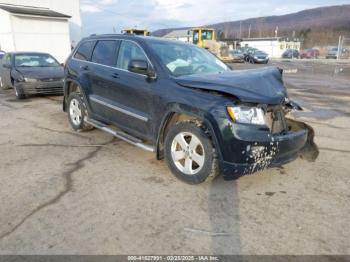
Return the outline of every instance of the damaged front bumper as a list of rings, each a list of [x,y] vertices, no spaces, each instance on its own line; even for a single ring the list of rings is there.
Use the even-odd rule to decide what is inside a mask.
[[[304,123],[295,120],[287,119],[289,131],[274,135],[267,131],[242,125],[231,125],[232,136],[226,135],[225,139],[227,143],[224,151],[226,159],[222,159],[220,162],[221,173],[225,180],[235,179],[241,176],[259,171],[271,167],[278,167],[294,160],[300,156],[309,160],[316,160],[318,153],[317,147],[313,141],[314,136],[314,132],[312,128]],[[229,155],[234,153],[237,155]]]

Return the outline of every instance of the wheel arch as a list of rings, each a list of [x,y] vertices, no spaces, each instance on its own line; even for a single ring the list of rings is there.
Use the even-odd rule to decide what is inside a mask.
[[[219,144],[212,122],[206,117],[204,113],[197,110],[196,111],[186,110],[182,110],[177,107],[177,109],[171,109],[167,111],[163,118],[159,129],[157,134],[156,151],[156,156],[158,160],[163,159],[164,157],[164,146],[165,136],[172,126],[179,122],[184,121],[197,121],[202,124],[208,129],[209,135],[216,150],[219,158],[221,158],[221,152],[219,149]]]
[[[86,105],[89,112],[90,110],[89,106],[87,102],[88,101],[85,93],[79,82],[73,79],[66,79],[64,85],[64,90],[63,107],[63,111],[66,112],[67,106],[67,100],[71,92],[76,92],[82,94],[83,97],[86,102]]]

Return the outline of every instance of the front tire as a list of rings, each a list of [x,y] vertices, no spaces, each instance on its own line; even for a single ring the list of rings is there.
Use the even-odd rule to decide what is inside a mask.
[[[25,98],[26,97],[22,90],[18,87],[15,85],[14,84],[14,89],[16,98],[19,100],[21,100]]]
[[[179,179],[189,184],[198,184],[215,177],[218,173],[218,163],[214,147],[213,147],[212,142],[206,130],[201,126],[196,123],[190,122],[179,122],[173,126],[167,134],[165,140],[165,159],[172,173]]]
[[[82,96],[78,93],[73,92],[69,94],[69,95],[67,103],[68,105],[68,118],[71,125],[74,130],[79,131],[84,131],[92,129],[92,127],[85,122],[85,118],[87,115],[87,111],[85,103]]]

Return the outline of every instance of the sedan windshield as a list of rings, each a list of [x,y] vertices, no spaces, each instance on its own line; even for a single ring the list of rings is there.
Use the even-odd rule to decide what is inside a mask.
[[[51,56],[47,54],[21,54],[15,56],[15,66],[18,67],[55,67],[60,66],[56,59]]]
[[[186,44],[169,42],[150,42],[149,45],[153,51],[159,58],[164,66],[170,71],[172,75],[178,76],[187,75],[207,73],[217,73],[230,70],[224,63],[215,56],[206,50],[190,44]]]
[[[255,53],[254,51],[254,55],[262,56],[266,56],[267,54],[264,52],[260,51],[256,51]]]

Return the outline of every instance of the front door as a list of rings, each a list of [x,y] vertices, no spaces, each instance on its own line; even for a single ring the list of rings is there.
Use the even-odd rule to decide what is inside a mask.
[[[122,123],[127,129],[136,130],[139,136],[149,139],[153,138],[152,131],[152,108],[154,107],[153,100],[154,81],[150,80],[147,76],[129,71],[128,68],[130,61],[135,60],[141,60],[146,61],[150,66],[151,63],[142,47],[134,41],[127,40],[123,40],[119,49],[118,57],[117,61],[118,77],[116,80],[117,85],[112,94],[114,102],[115,100],[122,107],[128,111],[118,115],[119,117],[118,121]]]
[[[142,48],[137,43],[127,40],[123,40],[120,45],[118,43],[115,50],[119,50],[118,57],[115,61],[111,59],[108,65],[101,65],[94,56],[97,57],[99,41],[96,46],[92,57],[93,67],[92,74],[90,78],[92,83],[92,91],[89,99],[91,105],[100,117],[115,124],[127,132],[136,136],[147,140],[152,138],[151,129],[151,123],[150,112],[152,104],[152,82],[148,80],[146,76],[128,71],[128,66],[131,60],[140,60],[149,61]],[[110,47],[110,53],[115,51]]]

